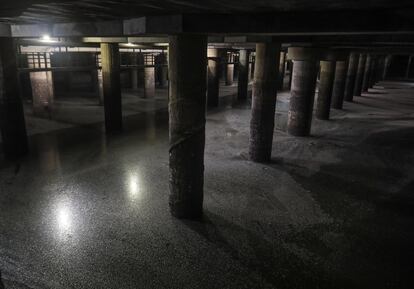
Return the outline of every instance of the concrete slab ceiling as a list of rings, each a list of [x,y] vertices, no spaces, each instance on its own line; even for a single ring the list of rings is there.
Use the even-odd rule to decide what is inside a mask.
[[[322,11],[364,10],[397,9],[406,10],[413,7],[412,0],[401,0],[397,1],[391,0],[322,0],[314,1],[292,0],[198,0],[165,0],[161,1],[147,0],[136,1],[132,0],[16,0],[1,0],[0,5],[0,18],[6,21],[25,23],[78,22],[134,18],[142,16],[157,15],[189,14],[212,14],[216,13],[235,14],[313,11],[324,12]]]

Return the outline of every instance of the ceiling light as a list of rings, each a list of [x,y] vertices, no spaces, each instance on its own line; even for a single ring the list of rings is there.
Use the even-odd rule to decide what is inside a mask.
[[[51,36],[46,34],[42,36],[40,40],[41,42],[48,43],[53,43],[58,41],[52,40],[52,38],[50,37]]]

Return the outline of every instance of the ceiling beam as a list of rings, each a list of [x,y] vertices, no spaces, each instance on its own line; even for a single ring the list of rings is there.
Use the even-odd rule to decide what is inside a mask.
[[[295,12],[286,12],[263,14],[187,14],[168,16],[148,16],[124,21],[124,31],[125,35],[190,33],[213,34],[260,34],[283,35],[312,35],[361,34],[402,32],[409,33],[414,33],[414,19],[411,15],[392,10],[390,11],[317,11]]]
[[[123,36],[123,21],[100,21],[102,22],[72,23],[41,24],[13,25],[11,25],[12,36],[17,38],[26,37],[40,37],[46,34],[55,37],[100,37]]]
[[[210,35],[225,42],[234,43],[250,43],[266,41],[293,42],[313,42],[322,41],[333,42],[347,39],[358,42],[403,42],[408,38],[411,43],[414,39],[414,18],[407,14],[403,14],[393,11],[361,11],[310,11],[306,12],[261,14],[228,15],[222,14],[190,14],[159,16],[150,16],[118,21],[100,21],[96,22],[18,25],[11,25],[11,33],[13,37],[40,37],[47,34],[53,37],[126,37],[130,39],[143,36],[164,37],[171,34],[188,33],[197,33]]]

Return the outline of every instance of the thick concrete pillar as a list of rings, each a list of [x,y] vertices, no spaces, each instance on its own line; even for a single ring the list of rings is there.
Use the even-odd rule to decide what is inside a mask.
[[[286,53],[286,52],[281,51],[283,52],[280,52],[279,68],[278,72],[279,75],[278,80],[279,78],[278,86],[278,90],[283,90],[284,81],[285,71]]]
[[[290,105],[288,115],[288,126],[287,130],[289,134],[296,136],[306,136],[310,134],[314,101],[316,83],[316,79],[318,74],[318,64],[319,50],[312,48],[290,47],[288,51],[288,57],[293,60],[293,72],[291,92],[290,101]]]
[[[250,125],[250,137],[249,156],[252,161],[257,162],[266,162],[270,161],[272,148],[274,125],[278,78],[278,68],[280,47],[280,43],[258,43],[256,46],[256,54],[252,101],[252,115]]]
[[[377,75],[378,75],[377,77],[378,81],[380,81],[384,80],[383,76],[385,63],[386,59],[385,55],[382,55],[380,58],[380,62],[378,66],[378,70]]]
[[[52,71],[38,71],[36,72],[30,72],[30,77],[32,89],[33,111],[34,115],[42,117],[52,118],[51,117],[53,107],[54,95],[54,89],[53,82]]]
[[[233,58],[234,64],[234,68],[233,81],[237,81],[239,76],[239,62],[238,58],[236,54],[235,53]]]
[[[255,64],[255,53],[252,57],[252,61],[250,65],[250,70],[249,72],[251,81],[252,80],[254,80],[254,76]]]
[[[138,69],[136,68],[132,68],[131,71],[131,89],[136,90],[138,89]]]
[[[385,57],[384,64],[382,74],[382,80],[385,80],[388,74],[388,69],[391,61],[392,55],[388,55]]]
[[[332,108],[337,109],[342,109],[343,107],[343,103],[345,90],[345,86],[348,68],[348,61],[346,60],[338,60],[336,63],[334,80],[332,96]]]
[[[154,98],[155,96],[155,67],[153,66],[151,67],[145,67],[144,72],[144,98]]]
[[[376,56],[374,59],[373,71],[371,79],[371,87],[377,83],[380,79],[379,72],[381,64],[381,56]]]
[[[249,83],[251,82],[253,78],[252,77],[251,71],[252,67],[251,69],[252,64],[253,63],[249,62],[248,69],[248,83]]]
[[[355,82],[353,94],[355,96],[361,96],[363,80],[365,69],[365,67],[367,56],[366,54],[360,54],[359,59]]]
[[[137,67],[133,67],[137,65],[137,53],[133,52],[131,53],[129,53],[129,65],[131,65],[132,66],[129,71],[130,72],[131,88],[133,90],[137,90],[138,88],[138,69]]]
[[[159,55],[159,61],[160,59],[159,66],[159,72],[160,70],[159,77],[159,83],[160,87],[166,87],[168,84],[168,73],[167,58],[167,54],[163,52],[163,53]]]
[[[288,62],[289,72],[289,82],[288,87],[289,85],[289,90],[291,90],[291,87],[293,75],[293,63],[290,59]]]
[[[130,55],[130,65],[132,66],[130,70],[131,85],[131,89],[133,90],[137,90],[138,88],[138,69],[136,66],[138,63],[138,57],[137,53],[133,52]]]
[[[356,74],[358,66],[359,58],[359,54],[357,53],[351,53],[349,58],[349,62],[347,72],[345,87],[344,96],[345,101],[351,102],[353,101],[354,89],[356,78]]]
[[[239,67],[238,88],[238,100],[246,100],[248,95],[248,85],[249,75],[248,77],[249,71],[249,60],[250,54],[248,50],[242,49],[244,50],[240,50],[239,59]]]
[[[219,103],[219,97],[220,65],[220,60],[219,53],[218,49],[209,48],[207,53],[208,59],[208,76],[207,101],[208,107],[218,107]]]
[[[102,72],[104,104],[105,120],[106,133],[118,132],[122,130],[122,102],[121,95],[120,72],[120,57],[118,44],[114,43],[101,43],[101,52]]]
[[[226,75],[225,84],[228,86],[232,85],[234,81],[234,57],[233,53],[231,53],[227,55],[227,60],[228,62],[226,68]]]
[[[17,68],[17,61],[15,44],[12,38],[0,38],[0,127],[2,139],[3,150],[6,158],[11,159],[24,155],[28,152],[28,143],[23,106],[21,98],[20,91]]]
[[[103,82],[102,69],[98,69],[98,81],[99,99],[99,105],[104,105],[104,99],[103,86]]]
[[[371,62],[369,76],[369,88],[373,88],[377,81],[377,75],[376,75],[378,63],[378,58],[374,56],[371,57]]]
[[[370,77],[372,61],[372,58],[370,54],[369,53],[366,57],[365,67],[364,70],[362,84],[362,92],[367,92],[369,87],[370,87]]]
[[[406,69],[405,78],[408,79],[409,77],[410,70],[412,61],[412,55],[410,55],[408,61],[407,67]]]
[[[321,60],[320,63],[320,77],[316,109],[315,115],[317,119],[323,120],[327,120],[329,119],[331,103],[332,94],[335,71],[336,64],[334,60]]]
[[[219,72],[220,81],[224,81],[225,83],[227,71],[227,50],[225,49],[219,49],[218,51],[220,59],[220,74]]]
[[[144,60],[144,66],[145,64],[144,73],[144,98],[154,98],[155,96],[155,60],[154,55],[150,54],[146,54]]]
[[[93,91],[95,95],[99,97],[99,75],[98,68],[96,68],[90,71],[91,79],[91,86],[93,87]]]
[[[169,114],[170,144],[169,154],[170,176],[170,199],[169,204],[172,215],[179,218],[196,218],[202,216],[203,198],[204,164],[205,129],[206,83],[207,49],[207,37],[200,35],[178,35],[169,37],[169,77],[170,81]]]

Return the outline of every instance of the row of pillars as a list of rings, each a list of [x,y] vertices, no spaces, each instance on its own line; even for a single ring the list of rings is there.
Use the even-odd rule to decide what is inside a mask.
[[[168,66],[169,82],[169,127],[170,143],[169,152],[170,182],[170,208],[173,215],[179,218],[194,218],[202,216],[203,206],[204,161],[206,111],[207,99],[209,104],[217,103],[216,97],[211,97],[212,91],[217,92],[217,55],[210,51],[207,56],[207,37],[203,35],[177,35],[170,37]],[[375,82],[378,78],[378,73],[370,73],[378,70],[378,64],[371,67],[372,55],[367,65],[367,54],[351,54],[349,59],[330,56],[323,56],[312,48],[289,48],[288,59],[293,60],[290,106],[288,114],[288,133],[297,136],[305,136],[310,133],[317,76],[320,70],[320,80],[316,116],[322,119],[328,119],[332,99],[332,107],[341,108],[343,100],[353,101],[349,96],[352,87],[351,96],[360,94],[363,89]],[[285,55],[281,54],[281,45],[277,43],[257,43],[256,48],[250,129],[249,153],[251,161],[260,162],[270,161],[272,149],[277,91],[280,86],[280,73],[285,67]],[[27,141],[22,104],[20,99],[15,52],[12,39],[2,39],[0,43],[0,56],[4,79],[0,99],[1,128],[6,155],[20,155],[27,152]],[[119,49],[117,44],[109,43],[101,43],[103,88],[105,116],[105,126],[108,133],[122,131],[122,117]],[[248,51],[241,50],[240,57],[239,90],[238,95],[239,99],[247,99]]]
[[[152,54],[131,53],[126,55],[128,60],[129,67],[127,69],[130,74],[131,84],[131,88],[135,90],[139,88],[139,82],[143,85],[144,98],[155,98],[155,83],[157,78],[161,87],[166,87],[167,83],[167,75],[166,54],[163,53],[156,56]],[[51,112],[54,100],[54,85],[52,68],[50,67],[44,67],[45,71],[32,71],[28,73],[31,87],[31,91],[33,103],[33,111],[36,116],[43,116],[50,117]],[[92,85],[99,93],[99,103],[103,105],[103,82],[102,71],[95,67],[95,55],[91,54],[93,61],[88,65],[94,67],[90,72]],[[70,81],[70,77],[71,71],[65,76],[69,76],[64,81]],[[70,91],[70,85],[66,85],[65,89]],[[71,66],[72,62],[68,61],[68,66]],[[158,74],[156,78],[156,73]]]
[[[318,72],[320,76],[315,115],[317,119],[328,120],[330,113],[330,108],[342,109],[344,100],[352,102],[354,96],[361,96],[362,92],[366,92],[379,80],[384,78],[384,74],[387,66],[385,57],[364,53],[353,53],[349,54],[344,52],[322,51],[311,48],[289,48],[289,52],[294,64],[293,67],[293,81],[291,91],[290,107],[288,115],[288,132],[293,135],[298,136],[306,136],[310,134],[315,89]]]
[[[156,78],[160,87],[166,87],[168,80],[168,75],[166,61],[167,63],[167,55],[163,53],[156,55],[151,54],[133,53],[129,54],[130,60],[129,65],[133,65],[130,69],[131,84],[131,88],[135,90],[139,88],[139,81],[141,79],[144,90],[144,98],[151,98],[155,96]],[[140,69],[136,66],[140,65],[145,66]]]
[[[225,76],[225,84],[229,86],[233,84],[234,80],[234,61],[235,61],[233,52],[227,55],[224,49],[208,48],[207,53],[208,60],[207,67],[207,103],[208,107],[217,107],[219,104],[219,87],[221,74],[224,70]],[[239,51],[238,74],[238,100],[245,100],[248,96],[248,85],[250,78],[251,69],[250,62],[250,50],[243,49]],[[222,60],[227,57],[226,61]],[[225,65],[225,69],[223,69],[223,65]]]
[[[225,86],[233,85],[234,79],[235,62],[234,53],[227,54],[227,61],[223,61],[224,55],[226,51],[222,49],[209,48],[207,53],[208,59],[208,69],[207,76],[208,80],[207,91],[207,103],[208,107],[217,107],[219,104],[219,88],[220,78],[222,77],[221,73],[224,71]],[[255,64],[250,50],[244,49],[239,49],[238,66],[238,81],[237,100],[242,101],[246,100],[249,95],[248,87],[249,83],[253,77],[254,73]],[[284,86],[284,79],[286,63],[286,52],[280,52],[280,61],[277,88],[278,90],[282,90]],[[224,70],[222,64],[226,65]]]

